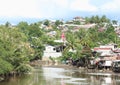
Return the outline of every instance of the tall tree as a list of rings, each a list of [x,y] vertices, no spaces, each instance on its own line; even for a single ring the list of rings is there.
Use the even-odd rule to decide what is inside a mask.
[[[0,37],[0,47],[1,45],[0,54],[0,58],[4,60],[5,62],[6,60],[5,64],[9,64],[10,62],[10,65],[8,65],[13,67],[13,71],[22,72],[20,71],[25,72],[26,72],[30,69],[29,68],[27,64],[29,61],[29,57],[33,55],[34,53],[32,49],[31,47],[30,49],[30,45],[27,41],[27,38],[23,32],[22,34],[21,30],[20,32],[18,28],[12,29],[3,29],[6,27],[0,27],[0,32],[1,30]],[[3,61],[2,63],[4,63]],[[22,68],[21,66],[22,64]],[[6,63],[7,62],[9,63]]]
[[[45,20],[43,24],[49,27],[50,25],[50,21],[49,20]]]
[[[116,20],[112,20],[112,23],[116,25],[117,25],[118,21]]]
[[[56,20],[55,23],[56,26],[62,25],[64,23],[62,21],[58,20]]]
[[[10,22],[7,21],[5,24],[5,27],[10,27],[11,26]]]

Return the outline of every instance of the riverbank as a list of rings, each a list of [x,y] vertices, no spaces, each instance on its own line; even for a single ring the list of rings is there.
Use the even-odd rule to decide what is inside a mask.
[[[36,60],[38,61],[31,62],[30,65],[33,66],[39,66],[46,67],[59,68],[69,69],[73,69],[86,72],[91,72],[89,73],[94,72],[105,73],[109,73],[114,74],[114,72],[110,69],[104,69],[100,70],[96,69],[90,69],[83,67],[79,67],[78,69],[78,67],[67,64],[63,64],[59,62],[54,62],[48,61]]]
[[[52,68],[50,67],[55,68],[61,68],[70,70],[71,69],[82,71],[87,72],[93,72],[106,73],[115,73],[108,69],[99,70],[97,69],[90,69],[82,67],[77,68],[79,67],[77,67],[64,64],[59,64],[61,65],[41,65],[44,67],[48,67]]]

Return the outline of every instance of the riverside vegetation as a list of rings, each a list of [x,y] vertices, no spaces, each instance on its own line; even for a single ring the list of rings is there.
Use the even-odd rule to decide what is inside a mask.
[[[12,25],[8,22],[5,23],[5,25],[0,25],[0,78],[1,80],[12,74],[19,74],[29,72],[31,69],[31,65],[30,67],[29,62],[34,61],[32,60],[42,59],[42,58],[44,47],[45,44],[54,45],[62,45],[62,43],[56,43],[53,41],[60,38],[62,31],[62,29],[60,29],[56,28],[60,25],[65,24],[59,20],[55,20],[57,21],[53,24],[51,24],[49,20],[46,20],[44,21],[29,24],[26,22],[21,22],[15,26],[10,26]],[[98,16],[93,16],[89,18],[87,16],[85,19],[85,24],[95,23],[97,25],[94,27],[90,28],[87,30],[83,28],[79,28],[79,30],[75,32],[71,32],[74,30],[74,27],[70,26],[66,27],[69,29],[65,32],[66,39],[67,41],[65,49],[61,52],[63,52],[63,55],[59,58],[57,58],[61,61],[65,60],[71,57],[74,59],[76,59],[84,57],[90,57],[92,56],[92,52],[91,49],[97,46],[99,46],[99,44],[103,44],[114,43],[118,44],[119,47],[120,45],[120,40],[115,31],[114,32],[114,28],[111,23],[113,22],[104,16],[100,17]],[[51,36],[47,35],[46,34],[51,31],[55,31],[57,32],[55,36]],[[42,23],[43,24],[47,27],[51,27],[53,29],[49,29],[47,30],[41,27]],[[108,23],[103,31],[99,31],[104,27],[104,23]],[[77,51],[75,52],[70,52],[67,50],[71,49],[71,48]],[[80,25],[80,22],[74,22],[74,24]],[[83,48],[86,46],[87,48],[87,50]],[[113,23],[114,23],[118,22],[114,20]],[[99,55],[95,55],[95,57],[97,56]],[[69,22],[64,22],[67,23]]]

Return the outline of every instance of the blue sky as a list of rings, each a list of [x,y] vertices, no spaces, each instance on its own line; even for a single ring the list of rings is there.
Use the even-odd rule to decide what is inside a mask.
[[[8,21],[13,24],[15,24],[21,21],[26,21],[30,23],[33,22],[45,19],[61,19],[66,20],[71,19],[76,16],[83,16],[81,17],[96,15],[105,15],[109,18],[111,19],[120,20],[120,10],[119,12],[120,6],[120,0],[0,0],[0,23],[4,23]]]

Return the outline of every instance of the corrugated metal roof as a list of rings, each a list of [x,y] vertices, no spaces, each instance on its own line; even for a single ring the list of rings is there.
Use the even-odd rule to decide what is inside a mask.
[[[99,50],[111,50],[111,48],[98,48],[100,47],[96,48],[98,47],[94,48],[94,51]]]

